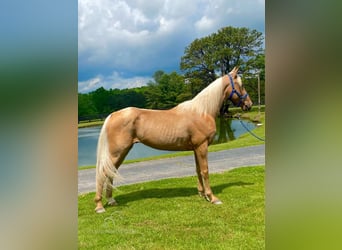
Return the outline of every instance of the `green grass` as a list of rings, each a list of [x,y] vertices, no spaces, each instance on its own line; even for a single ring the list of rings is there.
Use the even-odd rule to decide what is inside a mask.
[[[99,126],[103,124],[104,122],[104,120],[96,120],[94,121],[86,122],[82,122],[78,124],[78,128],[91,127],[95,126]]]
[[[106,207],[106,212],[102,214],[95,214],[94,209],[95,205],[93,201],[94,193],[78,196],[78,248],[83,249],[265,249],[264,192],[264,166],[235,169],[231,171],[218,174],[211,174],[210,179],[213,192],[223,201],[223,205],[213,205],[198,196],[196,187],[197,177],[176,178],[118,187],[113,193],[119,205],[114,207]]]
[[[257,139],[250,134],[246,130],[246,133],[242,135],[235,140],[220,144],[213,145],[209,146],[209,152],[213,152],[242,147],[264,144],[265,142]],[[262,138],[265,138],[265,117],[264,106],[262,112],[258,113],[257,108],[258,107],[254,107],[250,112],[241,114],[242,119],[245,119],[257,122],[262,124],[262,125],[252,130],[253,133]],[[183,151],[179,152],[155,156],[130,160],[125,160],[124,163],[126,164],[143,161],[159,159],[175,157],[188,155],[192,155],[194,153],[191,151]],[[80,170],[87,169],[96,167],[93,165],[91,166],[83,166],[78,169]],[[233,114],[237,114],[241,109],[234,108],[236,109],[232,109]]]

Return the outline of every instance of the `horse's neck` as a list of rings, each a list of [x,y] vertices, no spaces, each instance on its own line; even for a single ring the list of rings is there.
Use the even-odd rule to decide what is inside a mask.
[[[222,81],[222,77],[216,80],[204,89],[196,96],[192,100],[181,103],[178,107],[182,110],[191,110],[199,114],[207,114],[212,116],[215,118],[217,115],[219,110],[222,105],[224,97],[224,86]]]

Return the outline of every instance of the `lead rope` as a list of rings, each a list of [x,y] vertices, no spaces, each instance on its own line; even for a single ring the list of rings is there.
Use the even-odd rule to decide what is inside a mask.
[[[261,138],[253,133],[249,128],[248,130],[248,127],[244,124],[240,118],[240,115],[236,116],[238,117],[238,119],[243,127],[253,136],[258,139],[262,141],[265,141],[265,139]]]

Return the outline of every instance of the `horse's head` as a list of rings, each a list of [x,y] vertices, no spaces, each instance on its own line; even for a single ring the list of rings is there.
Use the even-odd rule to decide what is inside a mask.
[[[232,71],[228,74],[229,82],[230,83],[226,90],[226,97],[233,102],[234,106],[241,107],[242,110],[246,111],[251,109],[253,103],[252,102],[242,82],[241,78],[237,73],[239,68],[235,67],[234,67]]]

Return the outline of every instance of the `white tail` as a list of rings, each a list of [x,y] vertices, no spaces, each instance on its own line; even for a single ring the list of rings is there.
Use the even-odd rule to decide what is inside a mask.
[[[113,179],[119,177],[119,174],[111,159],[110,153],[109,151],[107,134],[106,130],[106,126],[107,122],[110,117],[109,115],[105,120],[105,121],[101,129],[101,130],[98,141],[97,150],[96,176],[96,185],[99,185],[97,184],[103,185],[105,181],[108,185],[107,178],[111,178]]]

